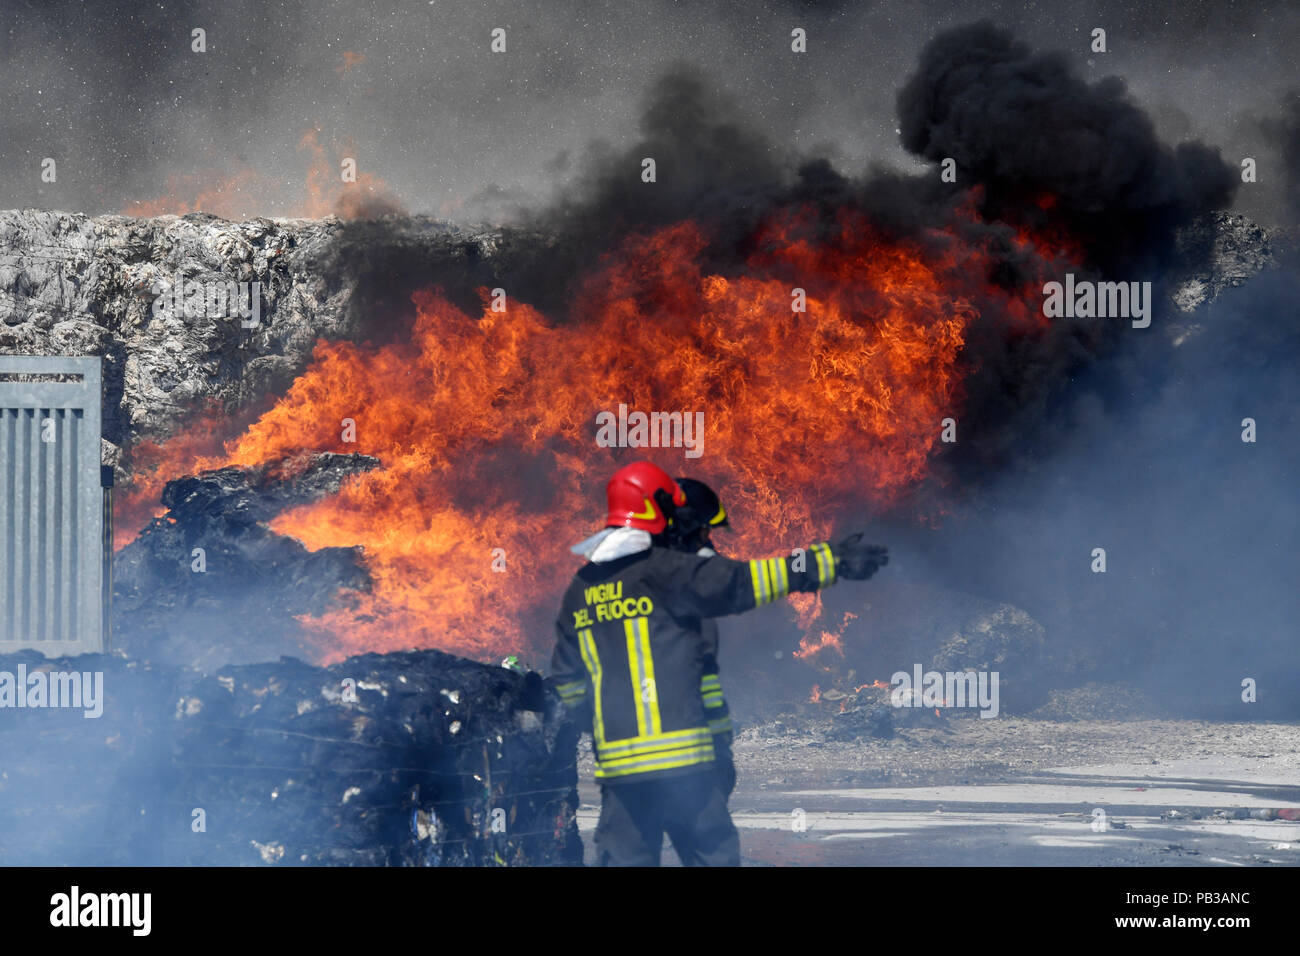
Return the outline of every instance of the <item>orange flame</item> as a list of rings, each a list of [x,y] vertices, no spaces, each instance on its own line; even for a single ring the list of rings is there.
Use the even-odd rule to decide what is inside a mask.
[[[336,72],[345,74],[355,67],[360,65],[366,58],[366,54],[346,50],[342,52],[342,63],[336,68]]]
[[[190,443],[180,442],[154,480],[227,464],[253,465],[287,459],[307,449],[376,455],[384,467],[349,480],[336,496],[283,514],[271,526],[312,548],[362,544],[374,584],[370,593],[349,593],[323,617],[306,620],[327,661],[363,651],[433,646],[482,659],[548,647],[555,605],[576,564],[566,547],[601,525],[603,482],[619,463],[648,456],[674,473],[696,473],[722,489],[729,511],[746,519],[728,550],[751,558],[824,540],[838,518],[896,506],[928,470],[944,417],[961,411],[964,331],[975,316],[972,289],[1035,328],[1029,305],[1041,282],[1014,291],[984,285],[990,255],[951,238],[936,252],[927,244],[884,240],[861,215],[843,214],[835,251],[815,243],[803,212],[794,208],[769,221],[743,275],[709,274],[699,265],[706,235],[690,221],[626,240],[581,287],[569,321],[555,325],[528,305],[510,300],[506,313],[464,314],[432,290],[417,294],[411,334],[383,345],[319,341],[312,364],[279,403],[217,456],[195,458]],[[703,457],[696,461],[679,448],[615,452],[595,445],[595,416],[624,403],[632,409],[704,413]],[[800,645],[799,657],[839,645],[839,631]],[[820,609],[815,598],[800,595],[799,622],[807,627]],[[792,312],[791,274],[807,292],[807,313]],[[343,419],[355,421],[356,443],[342,441]]]
[[[300,139],[299,150],[308,150],[313,159],[307,175],[304,199],[299,203],[297,215],[313,218],[336,215],[346,219],[362,218],[372,209],[377,212],[396,212],[400,209],[381,178],[365,170],[355,145],[350,142],[328,151],[319,141],[318,130],[310,130]],[[341,163],[344,158],[351,158],[358,163],[354,182],[344,182],[341,177]]]
[[[165,483],[187,472],[201,471],[200,462],[218,462],[225,442],[232,432],[231,418],[213,406],[201,411],[186,428],[164,444],[148,441],[140,443],[129,450],[126,457],[130,472],[130,483],[114,491],[114,549],[119,550],[134,540],[150,518],[161,516],[167,510],[158,503]],[[190,464],[188,469],[177,466]]]
[[[807,635],[800,640],[799,648],[792,653],[794,657],[802,659],[814,657],[822,651],[828,648],[833,649],[841,657],[845,656],[842,640],[844,631],[850,621],[856,619],[858,615],[851,612],[845,612],[841,622],[834,632],[823,630],[816,641]]]
[[[879,689],[890,689],[892,686],[889,682],[876,680],[872,682],[860,685],[854,688],[855,695],[868,688]]]
[[[821,631],[819,637],[815,640],[807,635],[800,640],[799,648],[793,652],[793,656],[801,659],[811,657],[828,648],[835,650],[839,655],[843,657],[843,648],[840,635],[825,631]]]
[[[401,211],[384,180],[364,168],[355,146],[348,141],[328,149],[320,143],[320,130],[312,129],[301,137],[298,148],[309,155],[310,163],[305,174],[302,193],[286,202],[281,197],[285,190],[279,178],[246,166],[229,173],[210,172],[168,176],[161,196],[132,202],[121,211],[124,216],[146,217],[202,212],[237,221],[270,214],[292,217],[317,218],[333,215],[348,219]],[[355,182],[343,182],[341,163],[346,156],[358,161]]]
[[[165,182],[163,196],[132,202],[122,211],[122,215],[145,218],[166,215],[183,215],[196,212],[204,212],[231,220],[240,220],[256,216],[265,185],[259,175],[249,167],[224,175],[210,175],[190,174],[168,176]]]

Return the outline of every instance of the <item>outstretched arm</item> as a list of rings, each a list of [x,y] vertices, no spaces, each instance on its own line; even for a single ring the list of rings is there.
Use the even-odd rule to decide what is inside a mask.
[[[864,545],[860,532],[833,546],[826,543],[813,544],[803,555],[746,561],[738,561],[719,556],[683,558],[669,573],[670,580],[664,582],[673,616],[709,618],[741,613],[796,592],[812,592],[831,586],[840,576],[856,579],[866,579],[889,560],[884,547]]]

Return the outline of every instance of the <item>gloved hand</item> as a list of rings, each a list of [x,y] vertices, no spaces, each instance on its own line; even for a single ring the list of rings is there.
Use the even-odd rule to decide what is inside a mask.
[[[838,577],[855,580],[864,580],[869,578],[881,567],[888,563],[887,547],[865,544],[862,531],[848,536],[832,547],[836,563],[836,572]]]

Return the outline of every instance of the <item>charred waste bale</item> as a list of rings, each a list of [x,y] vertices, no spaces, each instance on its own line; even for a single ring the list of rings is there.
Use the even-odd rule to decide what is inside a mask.
[[[0,677],[46,671],[102,674],[102,711],[89,718],[82,709],[4,706],[0,719],[0,863],[38,865],[563,865],[582,862],[576,822],[576,735],[556,695],[543,691],[540,679],[430,650],[356,657],[324,669],[287,657],[273,663],[227,666],[213,675],[133,661],[119,653],[49,660],[34,651],[0,657]]]
[[[267,523],[283,510],[337,492],[344,478],[375,468],[379,460],[369,456],[320,453],[270,468],[229,467],[168,482],[161,498],[168,510],[114,558],[114,642],[132,656],[208,670],[229,663],[244,663],[303,653],[301,629],[294,616],[322,613],[340,588],[365,589],[369,582],[359,548],[332,547],[309,552],[300,542],[269,530]]]
[[[94,654],[50,659],[33,650],[0,656],[0,851],[0,865],[158,865],[164,862],[163,846],[169,829],[187,825],[181,820],[169,820],[168,795],[173,786],[170,733],[180,673],[119,655]],[[81,676],[71,701],[80,693],[80,706],[55,706],[50,684],[74,672]],[[69,700],[70,684],[59,688],[59,700]]]
[[[539,680],[429,650],[360,656],[322,670],[288,658],[277,663],[229,667],[194,684],[177,706],[176,766],[180,804],[205,808],[206,830],[170,847],[173,863],[240,864],[483,865],[577,863],[582,859],[576,826],[576,743],[555,697],[542,692]]]

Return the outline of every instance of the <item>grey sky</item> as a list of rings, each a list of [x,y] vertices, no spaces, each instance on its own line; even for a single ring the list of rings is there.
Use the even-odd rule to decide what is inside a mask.
[[[1071,50],[1088,72],[1120,74],[1168,140],[1197,137],[1224,148],[1225,159],[1259,158],[1260,183],[1239,193],[1238,207],[1268,221],[1281,185],[1258,119],[1276,112],[1279,94],[1298,85],[1292,55],[1300,21],[1297,5],[1277,2],[1006,2],[975,4],[914,0],[851,3],[540,0],[533,2],[264,2],[47,2],[0,0],[0,75],[6,95],[0,99],[0,206],[52,208],[93,213],[120,211],[133,201],[166,197],[187,204],[226,181],[236,183],[222,207],[248,214],[284,215],[302,211],[311,152],[299,145],[315,129],[332,176],[342,155],[355,155],[362,173],[378,177],[407,209],[463,219],[500,219],[520,204],[536,204],[579,169],[578,159],[597,140],[616,147],[635,134],[639,103],[651,80],[676,60],[691,62],[744,105],[748,120],[797,152],[826,154],[845,172],[858,172],[873,160],[909,167],[895,135],[894,97],[924,42],[940,29],[987,15],[1038,47]],[[1106,28],[1109,53],[1094,56],[1088,49],[1093,27]],[[790,30],[807,29],[808,53],[790,53]],[[41,183],[41,159],[58,161],[58,182]],[[506,53],[489,52],[494,27],[506,29]],[[191,29],[206,30],[207,53],[191,52]]]

